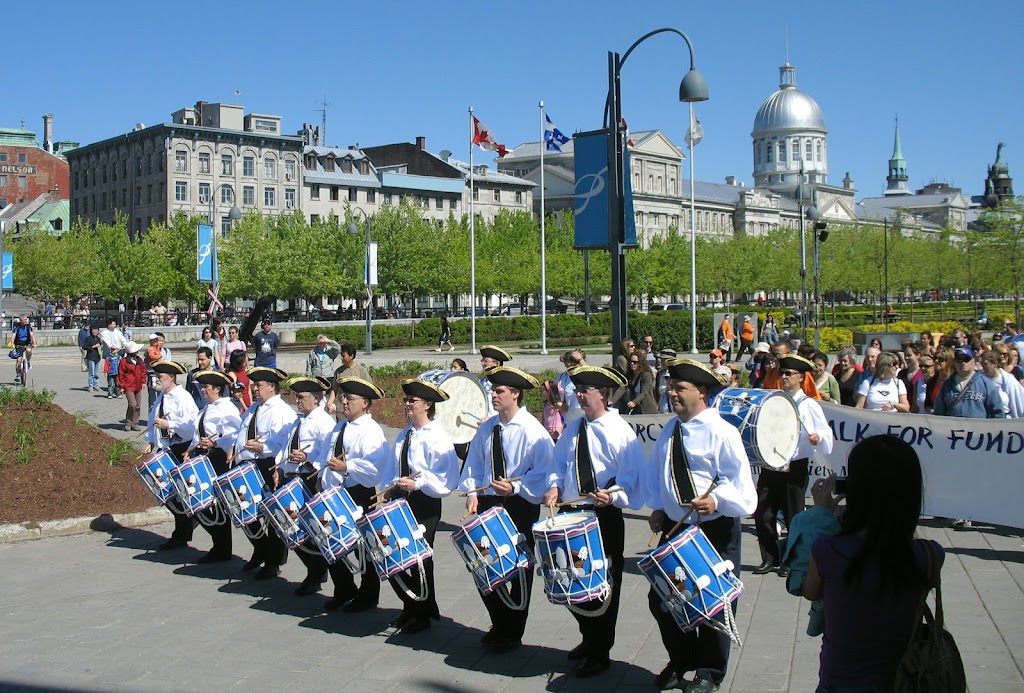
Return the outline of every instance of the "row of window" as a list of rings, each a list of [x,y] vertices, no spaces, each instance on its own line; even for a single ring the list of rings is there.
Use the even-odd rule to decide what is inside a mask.
[[[278,161],[276,157],[267,155],[263,159],[263,179],[278,180]],[[189,152],[185,150],[175,150],[174,173],[189,173]],[[230,154],[220,154],[220,175],[235,176],[235,157]],[[197,173],[202,174],[212,174],[212,160],[210,152],[200,152],[197,156]],[[241,157],[242,165],[242,177],[256,178],[256,158],[251,156]],[[291,159],[284,159],[284,171],[286,180],[296,180],[296,162]]]
[[[502,191],[498,189],[493,189],[492,194],[493,202],[498,203],[502,203]],[[514,193],[514,199],[517,204],[522,204],[523,200],[523,195],[522,191],[516,190]],[[480,187],[473,187],[473,201],[480,201]]]
[[[26,163],[27,159],[25,153],[19,153],[17,156],[17,163],[22,164]],[[8,163],[8,153],[4,152],[0,152],[0,163]]]
[[[637,212],[635,220],[639,230],[646,228],[648,221],[651,227],[668,229],[674,227],[681,232],[690,230],[690,218],[689,214],[669,216],[665,214]],[[712,232],[727,231],[732,230],[732,217],[730,213],[699,210],[695,212],[696,231]]]
[[[17,185],[19,189],[27,189],[27,177],[19,175],[17,178]],[[0,174],[0,188],[8,187],[9,182],[7,174]]]
[[[175,202],[184,203],[189,202],[189,183],[185,181],[175,181]],[[235,195],[233,187],[223,184],[219,189],[220,205],[235,205]],[[277,187],[267,186],[263,188],[263,207],[277,207]],[[241,206],[255,206],[256,186],[243,186]],[[200,182],[198,186],[198,202],[202,204],[208,204],[212,194],[212,184]],[[295,188],[285,188],[284,193],[285,208],[292,208],[296,206],[297,192]]]
[[[340,168],[342,173],[351,174],[354,170],[358,169],[358,173],[362,175],[368,175],[370,171],[369,161],[364,159],[356,162],[348,158],[342,158],[339,160],[336,156],[328,155],[323,158],[322,167],[325,172],[334,172]],[[305,154],[304,161],[304,165],[307,170],[314,171],[318,171],[318,158],[315,153]]]
[[[801,146],[801,139],[799,138],[777,140],[773,138],[769,139],[765,138],[754,142],[754,154],[755,164],[779,162],[787,162],[787,152],[791,161],[824,162],[825,143],[824,138],[804,138]]]

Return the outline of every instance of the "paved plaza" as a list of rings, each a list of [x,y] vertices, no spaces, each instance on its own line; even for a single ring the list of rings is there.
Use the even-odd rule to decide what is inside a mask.
[[[260,690],[347,690],[500,691],[577,690],[600,691],[654,690],[653,677],[668,661],[647,605],[647,583],[635,567],[651,536],[643,513],[627,513],[626,568],[612,669],[599,679],[577,680],[564,654],[580,641],[577,624],[566,609],[548,603],[537,580],[523,648],[504,655],[487,654],[478,641],[489,625],[486,612],[448,536],[464,511],[460,498],[447,498],[436,544],[437,590],[442,619],[423,634],[399,636],[387,624],[399,613],[400,601],[385,584],[379,610],[353,615],[321,611],[331,583],[322,595],[297,597],[293,593],[305,570],[293,555],[279,579],[260,582],[241,570],[242,560],[200,567],[194,563],[210,545],[208,534],[197,529],[192,549],[156,553],[155,548],[171,532],[171,524],[0,545],[0,690],[153,691]],[[920,535],[939,541],[948,551],[943,577],[947,624],[959,643],[973,691],[1024,691],[1024,547],[1019,530],[987,527],[956,533],[937,520],[925,520]],[[753,576],[749,569],[760,561],[751,523],[745,523],[742,578],[747,590],[740,599],[738,623],[744,645],[734,650],[723,691],[813,691],[821,639],[806,636],[808,602],[788,595],[778,575]],[[56,389],[59,404],[69,411],[92,411],[94,423],[114,434],[125,401],[100,398],[82,391],[86,375],[78,370],[77,349],[41,349],[31,375],[36,387]],[[369,366],[403,360],[440,361],[456,354],[405,350],[378,352],[363,361]],[[557,351],[548,356],[516,357],[515,363],[529,370],[558,366]],[[248,558],[250,546],[238,530],[234,532],[235,556]],[[299,370],[305,353],[284,354],[280,366]]]

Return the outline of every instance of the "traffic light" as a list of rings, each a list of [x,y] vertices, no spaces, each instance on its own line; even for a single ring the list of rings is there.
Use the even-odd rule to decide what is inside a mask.
[[[814,227],[817,233],[818,239],[821,242],[826,242],[829,232],[827,229],[827,221],[818,221],[814,223]]]

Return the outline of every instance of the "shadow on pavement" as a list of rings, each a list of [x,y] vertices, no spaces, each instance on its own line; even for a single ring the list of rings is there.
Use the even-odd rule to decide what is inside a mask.
[[[945,553],[966,556],[970,556],[986,560],[997,560],[1011,563],[1024,564],[1024,551],[1011,551],[988,548],[944,547]]]

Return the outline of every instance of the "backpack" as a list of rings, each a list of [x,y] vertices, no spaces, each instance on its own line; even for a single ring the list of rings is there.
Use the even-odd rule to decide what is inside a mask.
[[[922,597],[917,611],[916,624],[906,651],[898,665],[893,689],[894,693],[923,693],[927,692],[962,693],[968,690],[963,662],[953,636],[945,629],[941,593],[941,577],[934,545],[929,541],[924,541],[928,562],[929,588]],[[927,597],[931,589],[935,590],[935,616],[927,605]]]

